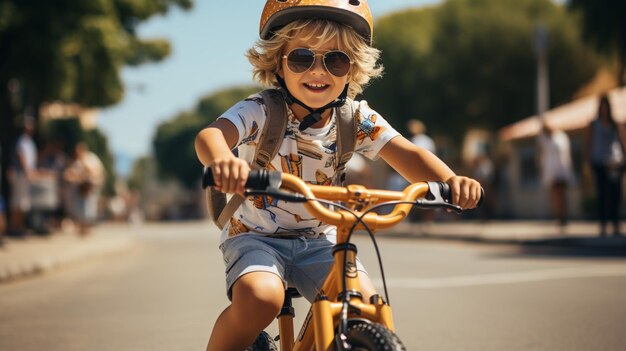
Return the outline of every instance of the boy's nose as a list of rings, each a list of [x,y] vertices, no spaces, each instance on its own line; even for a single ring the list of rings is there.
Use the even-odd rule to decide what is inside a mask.
[[[313,73],[320,74],[320,73],[325,74],[327,73],[325,67],[323,63],[323,55],[319,54],[315,56],[315,60],[310,70],[312,74]]]

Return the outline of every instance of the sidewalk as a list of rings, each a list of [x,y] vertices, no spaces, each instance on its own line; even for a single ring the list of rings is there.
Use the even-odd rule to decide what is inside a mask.
[[[90,258],[121,252],[132,247],[135,240],[128,226],[111,225],[105,224],[94,228],[91,234],[86,237],[80,237],[74,232],[62,233],[64,232],[54,233],[44,237],[32,235],[19,239],[5,237],[4,245],[0,246],[0,284],[20,278],[43,273],[53,269]]]
[[[509,244],[593,247],[598,248],[626,249],[626,237],[624,233],[617,238],[611,234],[605,237],[599,237],[599,225],[592,221],[570,221],[566,227],[557,226],[556,221],[540,220],[512,220],[508,221],[498,220],[484,222],[476,220],[457,220],[453,221],[426,223],[409,223],[405,221],[392,229],[393,235],[399,236],[432,239],[460,240],[483,243]],[[626,230],[626,224],[622,222],[622,231]]]
[[[479,243],[586,247],[626,254],[626,237],[599,237],[597,224],[593,222],[573,221],[563,230],[551,221],[494,221],[484,222],[469,220],[456,220],[440,222],[412,224],[404,221],[384,235],[407,238],[445,240],[459,240]],[[137,228],[129,225],[103,224],[93,229],[93,233],[84,239],[73,233],[55,233],[45,237],[30,236],[24,239],[6,239],[4,245],[0,247],[0,284],[30,275],[41,274],[53,269],[91,258],[125,251],[133,247],[137,240],[133,232]]]

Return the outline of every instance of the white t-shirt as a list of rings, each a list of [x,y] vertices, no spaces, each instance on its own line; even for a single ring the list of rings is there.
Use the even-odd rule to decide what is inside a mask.
[[[437,152],[436,151],[436,148],[434,142],[430,137],[425,134],[419,134],[412,137],[411,140],[412,143],[419,147],[421,147],[433,153]]]
[[[551,184],[556,181],[572,182],[573,178],[573,174],[570,150],[570,142],[566,133],[562,131],[555,131],[550,134],[543,132],[538,135],[538,139],[541,152],[542,174],[542,181],[546,184]]]
[[[29,170],[33,170],[36,168],[37,158],[37,151],[36,146],[31,137],[23,133],[18,140],[16,146],[16,152],[23,157],[25,162],[25,166],[29,168]],[[18,160],[17,170],[21,173],[27,173],[21,167]]]
[[[336,129],[334,112],[330,123],[321,128],[309,128],[302,132],[298,130],[299,123],[288,108],[289,118],[284,138],[277,155],[271,162],[268,168],[295,175],[309,183],[326,185],[337,184],[335,168],[336,146]],[[335,227],[323,223],[309,214],[302,204],[290,203],[274,199],[268,196],[253,196],[245,200],[222,231],[221,242],[233,236],[244,233],[266,235],[274,235],[284,233],[297,233],[304,236],[313,237],[323,234],[334,235]],[[237,103],[219,117],[229,120],[237,128],[239,135],[237,145],[239,157],[252,163],[260,132],[266,119],[266,109],[260,94],[255,94]],[[399,135],[382,117],[368,106],[366,101],[354,101],[354,116],[357,120],[357,134],[355,152],[363,155],[373,160],[377,158],[379,152],[388,141]]]

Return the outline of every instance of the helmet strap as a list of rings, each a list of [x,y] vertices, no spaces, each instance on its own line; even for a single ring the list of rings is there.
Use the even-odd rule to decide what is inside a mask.
[[[284,91],[285,100],[288,105],[292,105],[294,103],[298,104],[309,112],[302,120],[299,126],[299,130],[303,131],[321,120],[323,112],[330,108],[339,107],[345,104],[348,92],[349,84],[346,84],[342,92],[337,99],[317,109],[314,109],[308,106],[293,96],[289,91],[283,78],[279,74],[275,74],[277,80],[279,84]]]

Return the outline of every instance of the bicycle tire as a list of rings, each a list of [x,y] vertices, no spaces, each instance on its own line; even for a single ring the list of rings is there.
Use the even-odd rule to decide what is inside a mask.
[[[349,328],[346,341],[351,346],[354,351],[360,350],[369,351],[406,351],[405,347],[397,335],[382,325],[382,324],[361,322],[353,325]]]
[[[279,351],[274,341],[268,333],[263,330],[257,337],[252,345],[245,350],[248,351]]]

